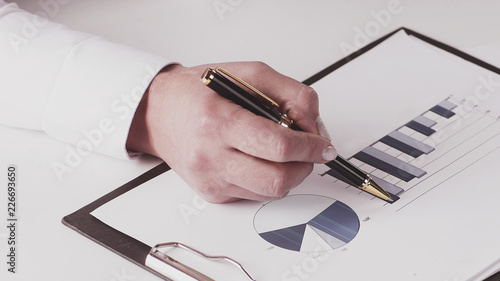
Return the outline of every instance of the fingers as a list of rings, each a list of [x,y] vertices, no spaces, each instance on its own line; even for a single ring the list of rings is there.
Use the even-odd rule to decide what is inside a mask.
[[[180,72],[172,79],[168,80],[158,92],[158,97],[168,102],[149,103],[153,105],[161,105],[151,120],[158,120],[152,128],[155,138],[155,151],[204,199],[210,202],[221,203],[234,201],[238,198],[265,201],[282,198],[293,188],[300,184],[312,171],[313,163],[323,163],[333,160],[336,156],[336,150],[332,145],[319,117],[318,106],[318,97],[314,89],[278,73],[263,63],[233,63],[220,65],[260,90],[280,104],[282,113],[287,113],[303,131],[294,131],[253,113],[221,97],[197,81],[206,66],[172,69]]]
[[[297,186],[309,175],[313,168],[313,164],[294,162],[279,164],[274,163],[249,156],[235,150],[231,155],[232,160],[223,162],[220,166],[224,171],[222,172],[224,181],[220,182],[216,184],[212,181],[202,184],[198,190],[201,197],[210,202],[217,203],[225,203],[237,200],[236,198],[263,201],[267,201],[280,199],[287,195],[290,190]]]
[[[316,121],[319,116],[319,101],[317,93],[310,87],[298,81],[279,73],[264,63],[258,62],[246,63],[244,69],[238,69],[237,66],[228,66],[229,70],[234,67],[234,73],[241,76],[242,79],[248,82],[262,92],[274,100],[280,105],[282,113],[287,113],[288,116],[297,122],[298,126],[304,131],[316,133],[320,133]]]
[[[227,175],[227,180],[233,184],[247,190],[260,195],[276,199],[281,198],[292,189],[297,186],[309,175],[313,168],[313,164],[309,163],[294,162],[280,163],[275,163],[246,155],[240,152],[234,152],[240,155],[237,161],[227,163],[226,167]]]
[[[281,111],[287,114],[291,119],[295,121],[300,128],[305,131],[315,133],[319,133],[316,125],[316,121],[319,117],[319,99],[316,91],[312,88],[286,76],[279,74],[276,80],[281,82],[277,84],[271,85],[263,85],[260,87],[269,89],[265,92],[271,96],[280,96],[281,101],[280,102]],[[282,96],[284,92],[287,96]]]
[[[336,156],[336,151],[330,142],[328,134],[319,116],[318,107],[318,96],[313,89],[295,80],[281,74],[263,63],[245,63],[243,68],[233,64],[228,65],[227,69],[270,96],[282,105],[282,111],[288,111],[289,115],[305,132],[299,132],[280,126],[273,122],[250,112],[229,102],[219,101],[216,120],[224,120],[224,125],[216,127],[224,129],[217,130],[222,140],[230,146],[250,155],[270,161],[282,163],[293,161],[313,163],[323,163],[333,160]],[[224,113],[231,113],[223,117]]]
[[[249,155],[270,161],[282,163],[295,161],[299,162],[316,163],[325,163],[334,159],[337,154],[335,149],[331,144],[329,140],[317,134],[313,133],[292,130],[279,125],[262,117],[253,114],[243,109],[233,112],[233,118],[239,122],[233,122],[230,126],[226,126],[222,137],[228,145],[237,149]]]
[[[288,192],[279,197],[274,197],[261,195],[235,185],[227,184],[223,188],[219,187],[215,188],[212,188],[212,190],[217,192],[205,193],[198,193],[201,198],[208,202],[217,204],[234,202],[242,199],[256,201],[271,201],[280,199],[286,196]]]

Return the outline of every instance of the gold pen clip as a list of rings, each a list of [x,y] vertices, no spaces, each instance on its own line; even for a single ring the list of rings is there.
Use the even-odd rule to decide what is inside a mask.
[[[253,92],[260,101],[266,104],[268,108],[272,109],[273,108],[279,112],[281,111],[278,103],[248,83],[221,67],[216,67],[215,69],[209,68],[206,69],[201,78],[202,82],[206,85],[208,85],[214,77],[213,74],[218,73],[223,76],[229,77],[232,80],[238,83],[246,88],[251,92]],[[281,119],[277,122],[281,125],[285,127],[291,127],[294,122],[288,117],[286,113],[280,113]]]
[[[256,94],[262,99],[266,101],[272,106],[279,108],[279,106],[276,102],[266,95],[257,89],[241,79],[228,71],[220,67],[215,68],[215,70],[224,74],[244,86],[251,91]]]

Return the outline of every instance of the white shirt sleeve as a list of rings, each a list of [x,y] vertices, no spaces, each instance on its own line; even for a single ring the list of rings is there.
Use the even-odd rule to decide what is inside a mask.
[[[16,4],[7,4],[0,0],[0,123],[11,126],[44,131],[58,140],[72,144],[82,151],[95,151],[127,160],[130,156],[126,150],[127,137],[135,111],[146,89],[156,74],[164,67],[172,62],[160,57],[136,50],[129,47],[109,42],[97,36],[71,30],[61,25],[19,9]]]

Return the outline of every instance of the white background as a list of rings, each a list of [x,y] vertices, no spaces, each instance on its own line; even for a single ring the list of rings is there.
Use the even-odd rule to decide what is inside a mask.
[[[46,13],[51,20],[65,24],[75,29],[100,35],[110,40],[128,45],[176,60],[187,66],[212,62],[256,60],[264,61],[281,72],[298,80],[303,80],[345,56],[341,47],[375,39],[402,26],[406,27],[475,55],[500,66],[500,32],[499,1],[462,1],[458,0],[394,1],[387,0],[339,1],[284,0],[280,1],[218,0],[195,1],[153,0],[138,1],[126,0],[73,0],[47,9],[37,1],[14,1],[29,11]],[[81,164],[59,182],[50,165],[55,161],[64,162],[67,146],[51,139],[42,133],[4,127],[0,127],[1,144],[0,149],[0,169],[6,169],[9,163],[18,166],[18,274],[7,274],[7,265],[1,262],[0,280],[102,280],[106,281],[159,280],[154,276],[62,225],[61,218],[87,204],[154,166],[159,161],[146,157],[137,161],[122,161],[99,155],[91,155],[84,158]],[[389,3],[395,3],[398,12],[378,23],[375,15],[387,14]],[[0,226],[0,254],[5,257],[7,229]],[[218,12],[214,5],[223,3],[232,9]],[[0,213],[6,214],[5,196],[1,195]]]

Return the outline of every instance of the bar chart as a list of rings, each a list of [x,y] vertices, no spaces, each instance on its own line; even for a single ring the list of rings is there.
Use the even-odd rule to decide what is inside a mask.
[[[475,149],[482,143],[499,134],[499,123],[497,119],[486,112],[479,111],[475,107],[463,103],[459,100],[449,97],[407,123],[352,156],[349,160],[365,171],[388,192],[394,195],[400,196],[420,183]],[[331,169],[322,174],[331,176],[352,186],[349,181]]]
[[[488,143],[500,134],[500,123],[498,119],[461,102],[450,97],[441,102],[352,156],[349,161],[368,173],[380,186],[393,195],[404,197],[405,193],[417,187],[426,181],[425,188],[416,192],[425,193],[429,187],[433,188],[439,185],[441,178],[447,178],[461,171],[447,172],[446,168],[469,154],[476,154],[475,150],[484,143]],[[257,233],[265,240],[275,246],[288,250],[311,253],[341,248],[355,238],[360,228],[360,224],[357,213],[347,205],[332,198],[315,195],[294,194],[278,201],[267,203],[255,215],[254,226]],[[356,192],[363,193],[341,175],[331,169],[320,175],[323,177],[327,175],[346,183]],[[411,197],[419,197],[413,193]],[[492,144],[494,149],[499,146]],[[374,196],[374,200],[380,200]]]

